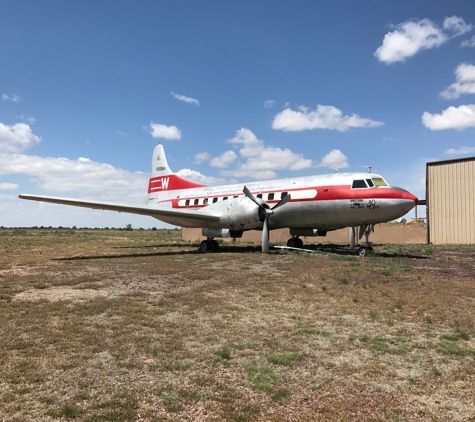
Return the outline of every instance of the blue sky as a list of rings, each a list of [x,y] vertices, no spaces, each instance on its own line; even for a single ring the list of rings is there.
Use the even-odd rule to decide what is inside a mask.
[[[383,175],[392,185],[401,186],[425,198],[425,162],[475,155],[475,3],[471,1],[293,1],[76,1],[32,1],[0,2],[0,226],[52,226],[122,227],[130,222],[135,227],[165,227],[162,223],[150,218],[28,202],[17,199],[19,193],[42,194],[144,204],[153,147],[160,141],[165,147],[170,167],[183,176],[199,182],[213,184],[326,173],[338,167],[342,171],[360,171],[364,165]]]

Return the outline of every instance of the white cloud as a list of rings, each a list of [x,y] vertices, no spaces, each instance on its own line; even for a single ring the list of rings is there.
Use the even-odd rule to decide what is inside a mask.
[[[18,184],[10,183],[0,183],[0,190],[14,190],[19,188],[19,186]]]
[[[97,163],[86,158],[79,158],[75,161],[64,158],[46,158],[21,154],[2,154],[0,158],[0,175],[25,175],[30,176],[30,180],[38,184],[42,190],[61,192],[77,192],[84,196],[98,198],[108,198],[117,201],[117,198],[126,197],[133,200],[142,201],[146,194],[149,175],[141,172],[131,172],[115,168],[108,164]]]
[[[2,100],[4,100],[16,102],[20,102],[20,96],[14,94],[10,96],[6,95],[8,94],[3,94],[2,96]]]
[[[200,164],[207,160],[211,158],[211,156],[209,153],[205,152],[200,152],[195,155],[195,163]]]
[[[234,151],[230,150],[222,154],[221,156],[217,157],[211,159],[209,163],[211,167],[224,168],[228,167],[237,157],[236,153]]]
[[[197,171],[189,169],[182,169],[175,174],[187,180],[197,183],[208,185],[220,185],[225,183],[224,179],[213,177],[208,177]]]
[[[475,47],[475,35],[468,40],[464,40],[466,41],[461,42],[460,46],[463,47]]]
[[[272,108],[275,104],[275,100],[266,100],[264,103],[264,108]]]
[[[461,63],[457,68],[455,72],[456,78],[456,82],[452,84],[447,88],[439,94],[444,98],[447,99],[455,99],[459,97],[463,94],[475,94],[475,66],[467,63]]]
[[[170,140],[177,140],[181,139],[181,131],[175,126],[168,126],[152,122],[150,125],[151,133],[154,138],[158,138]]]
[[[116,133],[121,136],[126,136],[126,133],[123,132],[119,130],[116,130]]]
[[[432,131],[450,129],[463,130],[470,127],[475,127],[475,104],[470,104],[468,105],[462,105],[458,107],[449,107],[440,114],[431,114],[425,111],[422,116],[422,124]]]
[[[172,96],[180,101],[185,102],[190,104],[194,104],[199,106],[200,104],[199,100],[183,95],[178,94],[174,92],[170,92]]]
[[[464,146],[462,147],[457,149],[451,148],[445,151],[444,154],[447,155],[462,155],[475,153],[475,147],[472,147]]]
[[[239,151],[240,155],[247,160],[237,165],[236,169],[222,172],[222,175],[236,177],[251,177],[257,180],[276,178],[276,174],[275,170],[299,170],[311,167],[312,163],[311,159],[305,159],[302,154],[293,153],[291,150],[265,146],[263,141],[258,139],[249,129],[242,128],[236,132],[236,136],[228,141],[230,144],[242,145]]]
[[[318,167],[324,167],[336,169],[349,167],[348,161],[346,156],[338,149],[334,149],[324,156],[321,161],[318,165]]]
[[[473,29],[473,25],[469,24],[466,24],[463,18],[455,16],[445,18],[443,23],[443,27],[445,30],[453,32],[452,37],[458,36],[470,31]]]
[[[389,32],[384,36],[382,45],[374,52],[375,57],[382,62],[391,63],[402,61],[413,56],[422,50],[438,47],[453,37],[461,35],[469,31],[474,27],[470,24],[466,24],[462,17],[453,16],[445,19],[443,25],[443,30],[429,19],[424,19],[417,21],[410,20],[396,25],[393,31]]]
[[[374,121],[370,119],[362,118],[355,114],[348,116],[344,116],[340,110],[333,106],[317,105],[317,109],[313,111],[303,106],[300,106],[298,112],[287,108],[275,115],[272,125],[272,129],[277,129],[285,131],[300,131],[314,129],[327,129],[332,130],[345,131],[351,128],[370,128],[384,125],[383,122]]]
[[[24,123],[17,123],[11,126],[0,123],[0,153],[18,153],[24,151],[24,150],[40,143],[41,138],[33,134],[30,126]]]
[[[31,124],[35,123],[36,119],[35,117],[26,116],[22,114],[16,117],[22,120],[26,121]]]

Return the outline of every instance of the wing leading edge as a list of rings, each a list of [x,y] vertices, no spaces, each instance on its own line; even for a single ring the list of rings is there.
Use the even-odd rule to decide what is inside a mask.
[[[177,210],[163,207],[141,206],[105,202],[90,200],[85,200],[47,196],[32,195],[26,194],[21,194],[18,198],[29,200],[66,205],[95,209],[130,213],[134,214],[150,216],[173,225],[189,227],[201,227],[206,223],[210,223],[219,221],[221,217],[199,210]]]

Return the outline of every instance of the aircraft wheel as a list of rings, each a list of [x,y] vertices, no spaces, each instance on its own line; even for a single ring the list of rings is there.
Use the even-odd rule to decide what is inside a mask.
[[[288,247],[292,247],[293,248],[298,247],[297,244],[297,239],[299,238],[292,238],[287,241],[287,245]]]
[[[374,253],[373,247],[369,246],[361,246],[358,250],[358,252],[359,256],[363,256],[361,257],[367,256]]]
[[[367,247],[366,247],[363,246],[358,249],[358,255],[362,257],[363,257],[367,256],[369,252]]]
[[[215,240],[213,240],[209,243],[211,243],[211,248],[212,252],[217,252],[219,249],[219,245],[217,241]]]
[[[202,253],[203,251],[203,253],[208,251],[209,250],[211,245],[210,245],[208,241],[202,241],[200,245],[200,248],[199,248]]]
[[[298,248],[302,248],[303,246],[303,242],[301,238],[296,238],[297,242],[297,246]]]

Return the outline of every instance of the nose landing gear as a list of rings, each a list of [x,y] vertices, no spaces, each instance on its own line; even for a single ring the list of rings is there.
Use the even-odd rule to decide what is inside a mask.
[[[368,255],[369,254],[374,252],[370,242],[369,241],[369,237],[372,231],[373,233],[374,231],[374,224],[363,224],[360,226],[359,235],[359,239],[361,239],[364,234],[365,238],[365,244],[359,247],[358,251],[358,255],[362,257],[364,257]]]

